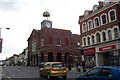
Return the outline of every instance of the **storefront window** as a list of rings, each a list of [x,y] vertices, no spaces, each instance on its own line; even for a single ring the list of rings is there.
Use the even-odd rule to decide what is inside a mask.
[[[119,53],[116,51],[109,51],[111,52],[107,52],[103,53],[104,59],[104,65],[107,66],[120,66],[120,53]]]
[[[88,67],[94,67],[95,65],[95,55],[86,55],[85,58],[87,68]]]

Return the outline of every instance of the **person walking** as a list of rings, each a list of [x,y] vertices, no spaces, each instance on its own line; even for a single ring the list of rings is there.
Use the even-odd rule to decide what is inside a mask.
[[[86,71],[85,66],[85,61],[83,59],[82,64],[82,69],[84,73]]]
[[[81,72],[79,71],[81,71],[80,68],[81,66],[79,60],[77,63],[77,71]]]

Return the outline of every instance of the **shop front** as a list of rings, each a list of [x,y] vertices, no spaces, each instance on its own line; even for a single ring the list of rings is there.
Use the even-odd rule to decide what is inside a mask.
[[[117,48],[117,44],[113,44],[105,46],[101,46],[98,48],[99,52],[97,53],[96,54],[96,58],[98,59],[96,59],[98,67],[99,66],[103,65],[106,66],[120,66],[120,52]]]
[[[95,47],[91,47],[93,48],[85,48],[84,50],[85,62],[86,66],[89,67],[94,67],[95,65],[95,61],[96,63],[95,58],[95,51],[96,53]]]

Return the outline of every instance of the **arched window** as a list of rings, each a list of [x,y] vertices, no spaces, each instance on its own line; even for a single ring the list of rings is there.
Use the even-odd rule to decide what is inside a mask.
[[[95,43],[94,36],[93,34],[91,38],[92,40],[92,44],[94,44]]]
[[[113,10],[110,10],[108,15],[109,17],[109,21],[111,22],[115,20],[116,20],[116,16],[115,9],[111,9]]]
[[[87,28],[86,23],[83,23],[82,28],[82,32],[86,32],[87,30]]]
[[[84,45],[85,47],[86,45],[86,39],[85,38],[83,39]]]
[[[99,19],[97,16],[94,20],[94,27],[96,28],[100,26]]]
[[[59,37],[57,37],[57,46],[60,46],[61,44],[61,38]]]
[[[41,39],[41,46],[44,46],[44,39]]]
[[[100,39],[100,34],[98,32],[96,35],[96,41],[97,43],[101,42]]]
[[[91,19],[88,23],[88,28],[89,30],[93,29],[93,26],[92,21]]]
[[[32,50],[33,52],[36,51],[36,40],[32,40]]]
[[[103,41],[106,41],[106,33],[104,32],[102,32],[102,37]]]
[[[103,14],[101,17],[101,24],[103,25],[107,23],[107,18],[106,14]]]
[[[57,54],[57,61],[60,62],[62,61],[61,57],[62,55],[59,51]]]
[[[87,40],[89,46],[90,44],[90,37],[87,37]]]
[[[50,52],[48,54],[48,62],[52,62],[53,60],[53,54],[54,53]]]
[[[111,30],[108,30],[108,40],[112,40],[112,34]]]
[[[114,28],[114,35],[115,39],[119,37],[119,33],[117,28]]]
[[[66,65],[68,64],[69,60],[69,53],[66,52],[65,54],[64,61]]]

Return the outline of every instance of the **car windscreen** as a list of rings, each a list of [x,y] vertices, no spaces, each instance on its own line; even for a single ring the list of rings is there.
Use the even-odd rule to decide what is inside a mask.
[[[64,65],[62,64],[53,64],[52,67],[64,67]]]

